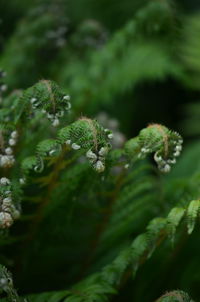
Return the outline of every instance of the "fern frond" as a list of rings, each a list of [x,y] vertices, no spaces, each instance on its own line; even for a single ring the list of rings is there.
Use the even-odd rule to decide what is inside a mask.
[[[38,144],[36,148],[37,155],[40,157],[44,157],[48,155],[51,156],[51,155],[55,155],[57,146],[58,146],[57,141],[53,139],[47,139],[39,143]]]
[[[187,85],[194,89],[198,89],[199,85],[198,86],[200,71],[200,57],[199,53],[200,47],[199,37],[200,31],[200,17],[199,13],[197,13],[185,18],[183,25],[182,34],[182,42],[180,48],[180,56],[184,64],[184,66],[186,70],[185,78],[184,79]],[[190,71],[188,74],[188,70]]]
[[[95,111],[102,103],[107,104],[115,103],[117,97],[130,90],[143,80],[161,80],[168,75],[176,76],[180,71],[180,67],[172,58],[168,49],[170,37],[167,35],[165,42],[163,36],[163,32],[172,27],[173,14],[170,6],[167,1],[161,2],[155,1],[151,1],[143,8],[136,13],[133,17],[124,27],[114,34],[111,40],[98,51],[91,55],[91,58],[83,64],[82,60],[72,64],[71,68],[66,68],[59,72],[59,79],[63,84],[67,84],[74,100],[74,107],[78,110],[86,110]],[[159,38],[163,41],[160,43]]]
[[[133,242],[129,248],[122,250],[112,263],[107,266],[103,267],[101,271],[95,274],[74,287],[78,291],[75,295],[72,288],[71,295],[65,300],[67,302],[71,299],[76,301],[76,299],[81,302],[92,301],[106,301],[107,295],[115,293],[115,288],[119,283],[126,269],[131,266],[134,274],[137,270],[139,266],[149,258],[158,245],[160,245],[162,241],[168,237],[169,233],[169,225],[170,227],[170,231],[174,236],[177,231],[177,228],[184,217],[188,218],[188,208],[194,203],[193,201],[185,208],[176,208],[172,209],[166,218],[157,218],[153,220],[148,224],[146,232],[138,236]],[[107,286],[110,287],[110,291],[107,290]]]
[[[190,234],[192,233],[195,226],[196,221],[199,214],[200,208],[200,200],[194,200],[192,201],[191,201],[187,210],[187,214],[188,222],[187,226],[188,228],[188,233]]]
[[[183,217],[185,212],[185,209],[181,208],[173,208],[170,212],[167,218],[167,226],[170,237],[174,240],[174,236],[176,232],[176,229]]]

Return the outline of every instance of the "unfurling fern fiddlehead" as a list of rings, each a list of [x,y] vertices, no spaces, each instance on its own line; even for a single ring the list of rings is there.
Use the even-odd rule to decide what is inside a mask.
[[[26,299],[22,299],[18,296],[17,292],[14,287],[11,273],[7,270],[4,266],[0,265],[0,295],[3,291],[4,292],[6,293],[8,297],[8,301],[11,302],[27,302],[27,300]]]
[[[0,180],[0,229],[5,229],[11,226],[15,220],[19,218],[20,214],[19,189],[18,191],[17,185],[10,180],[6,177],[2,177]],[[14,148],[17,142],[18,136],[18,132],[16,131],[14,126],[9,123],[0,124],[0,166],[3,170],[5,174],[6,169],[10,168],[14,165],[15,161],[14,152]]]
[[[84,117],[83,117],[77,121],[69,126],[64,128],[59,131],[58,137],[61,142],[71,146],[75,150],[81,149],[86,150],[86,156],[89,160],[94,168],[98,172],[103,172],[105,168],[105,157],[110,149],[110,145],[107,140],[112,138],[112,133],[110,130],[106,129],[99,125],[97,121]]]
[[[0,229],[4,229],[10,227],[14,221],[15,219],[19,218],[20,214],[20,207],[19,198],[16,194],[16,189],[8,178],[4,177],[3,176],[0,180]]]
[[[8,126],[7,129],[4,125],[0,125],[0,167],[5,168],[7,168],[12,167],[15,161],[15,159],[13,153],[13,149],[17,142],[18,135],[17,131],[11,128],[10,130]]]
[[[175,290],[175,291],[168,292],[155,301],[156,302],[194,302],[189,296],[188,294],[184,292],[179,290]]]
[[[43,112],[52,123],[55,127],[59,125],[59,118],[63,117],[65,112],[71,109],[70,96],[64,93],[55,82],[47,80],[42,80],[27,90],[26,89],[18,103],[22,105],[19,108],[21,114],[18,116],[19,118],[24,111],[32,111],[39,110]]]
[[[154,153],[154,159],[156,162],[160,171],[167,173],[171,170],[171,165],[176,163],[176,159],[180,154],[181,149],[182,151],[182,145],[183,141],[180,135],[176,132],[170,130],[166,127],[162,125],[158,124],[150,124],[146,129],[141,130],[138,136],[128,141],[125,146],[126,153],[131,157],[135,158],[136,156],[139,158],[144,158],[147,154]]]

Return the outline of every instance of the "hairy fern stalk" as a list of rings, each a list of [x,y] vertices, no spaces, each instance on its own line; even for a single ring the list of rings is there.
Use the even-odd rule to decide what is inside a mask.
[[[2,13],[0,40],[0,302],[104,302],[108,301],[181,302],[199,301],[200,268],[199,255],[200,179],[199,140],[200,16],[198,9],[187,11],[186,3],[164,0],[123,1],[53,0],[24,1],[15,0],[0,3]]]

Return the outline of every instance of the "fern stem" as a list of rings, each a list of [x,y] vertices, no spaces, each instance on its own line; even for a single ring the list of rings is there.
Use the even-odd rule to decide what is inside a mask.
[[[123,170],[121,174],[118,176],[118,180],[116,181],[116,185],[115,190],[111,191],[112,192],[107,192],[107,195],[110,196],[108,200],[108,204],[105,215],[103,219],[102,223],[99,224],[96,230],[95,237],[94,235],[95,240],[92,241],[90,245],[90,251],[89,255],[86,259],[82,266],[79,277],[79,279],[83,278],[87,273],[95,257],[101,238],[102,235],[106,229],[107,225],[112,214],[112,209],[115,202],[117,198],[121,188],[124,181],[125,171]]]

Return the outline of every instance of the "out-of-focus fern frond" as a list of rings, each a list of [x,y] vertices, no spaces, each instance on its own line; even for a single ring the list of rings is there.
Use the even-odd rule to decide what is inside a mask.
[[[82,302],[91,301],[107,301],[107,296],[116,293],[115,289],[120,282],[126,270],[132,265],[134,273],[135,273],[138,267],[151,256],[153,252],[161,242],[169,236],[173,239],[174,234],[177,232],[180,222],[185,218],[187,224],[187,217],[190,217],[191,204],[195,203],[193,201],[185,208],[173,208],[165,219],[155,219],[150,222],[147,227],[147,231],[136,238],[128,249],[123,249],[115,259],[115,260],[108,265],[102,268],[100,272],[93,275],[73,287],[68,293],[69,297],[64,301],[78,301]],[[179,216],[173,214],[178,211],[180,215]]]
[[[193,15],[186,18],[185,17],[182,33],[182,42],[180,48],[180,55],[182,59],[186,69],[188,71],[187,75],[185,79],[187,84],[194,89],[197,90],[199,89],[200,64],[200,43],[199,39],[200,31],[200,14],[198,13]]]
[[[138,11],[131,21],[128,22],[122,29],[115,33],[111,40],[101,49],[93,54],[89,60],[86,60],[84,65],[82,61],[69,64],[67,69],[63,64],[63,71],[59,73],[60,81],[69,85],[70,92],[76,101],[74,105],[79,108],[86,110],[96,107],[103,103],[109,103],[114,102],[116,96],[130,90],[139,82],[143,80],[161,80],[170,75],[177,76],[180,71],[179,66],[171,57],[169,48],[170,36],[166,32],[168,27],[169,31],[173,23],[173,14],[171,9],[167,2],[160,2],[154,1],[147,4],[146,7]],[[165,39],[163,38],[166,33]]]

